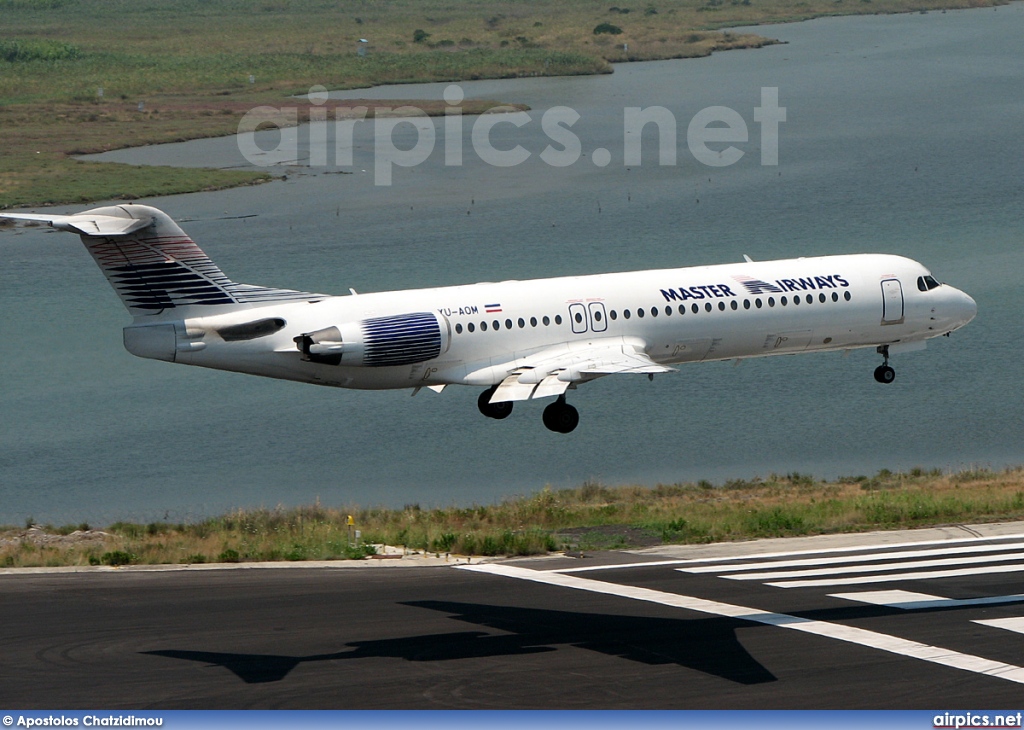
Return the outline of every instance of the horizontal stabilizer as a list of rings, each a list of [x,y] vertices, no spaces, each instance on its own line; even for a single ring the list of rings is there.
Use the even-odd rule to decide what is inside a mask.
[[[137,218],[128,218],[105,215],[95,215],[87,213],[74,215],[9,214],[0,212],[0,218],[46,223],[55,229],[77,233],[81,235],[110,237],[119,236],[125,236],[152,225],[154,219],[148,216]]]

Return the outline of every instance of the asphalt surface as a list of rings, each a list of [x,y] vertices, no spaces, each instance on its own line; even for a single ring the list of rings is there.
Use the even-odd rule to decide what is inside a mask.
[[[1024,524],[1001,527],[753,543],[486,564],[472,567],[345,567],[248,570],[108,571],[69,573],[4,573],[0,578],[0,707],[9,709],[164,708],[475,708],[883,708],[1018,707],[1024,686]]]

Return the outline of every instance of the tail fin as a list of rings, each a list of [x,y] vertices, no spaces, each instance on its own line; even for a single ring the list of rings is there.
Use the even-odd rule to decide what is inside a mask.
[[[95,209],[72,215],[15,214],[0,213],[0,218],[44,222],[57,229],[77,233],[131,314],[135,316],[158,315],[166,310],[184,307],[227,306],[242,308],[267,303],[286,301],[319,300],[325,295],[239,284],[229,279],[219,268],[168,215],[150,206],[128,204]]]

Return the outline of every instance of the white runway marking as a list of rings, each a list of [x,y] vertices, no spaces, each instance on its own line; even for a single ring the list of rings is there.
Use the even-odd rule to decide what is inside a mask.
[[[1010,618],[983,620],[975,620],[974,623],[1003,629],[1018,633],[1024,634],[1024,618],[1017,617]]]
[[[966,671],[1024,684],[1024,668],[905,639],[845,625],[818,621],[688,596],[632,586],[622,585],[548,571],[537,571],[506,565],[487,564],[460,566],[457,569],[489,574],[649,602],[713,615],[738,619],[790,629],[847,642]]]
[[[933,608],[947,608],[1020,602],[1024,602],[1024,594],[984,597],[969,599],[952,599],[936,596],[900,590],[890,590],[888,591],[871,591],[851,593],[830,594],[831,597],[862,603],[892,607],[907,610],[915,610]]]
[[[1024,572],[1024,564],[1003,566],[984,566],[969,568],[945,570],[886,574],[882,575],[782,581],[765,583],[765,585],[783,588],[818,587],[827,586],[850,585],[912,580],[922,580],[942,578],[1017,572]]]
[[[726,575],[720,576],[730,580],[760,580],[764,581],[785,578],[839,575],[858,573],[877,573],[902,569],[940,567],[962,565],[987,564],[1015,561],[1019,563],[1019,569],[1024,571],[1024,555],[989,555],[988,556],[962,557],[916,561],[902,561],[862,565],[858,565],[798,570],[755,572],[738,575]],[[775,566],[769,563],[760,565],[761,568]],[[885,555],[876,555],[874,559],[883,559]],[[689,572],[684,568],[676,568],[681,572]]]
[[[724,563],[728,561],[810,555],[824,555],[860,552],[871,550],[886,550],[896,548],[911,548],[920,546],[951,545],[987,543],[997,540],[1024,540],[1024,534],[1012,534],[980,538],[971,538],[948,540],[934,540],[873,545],[851,546],[828,549],[811,549],[738,555],[737,556],[690,559],[673,559],[624,564],[555,569],[544,572],[559,573],[577,573],[608,570],[676,565],[694,565],[712,563]]]
[[[1024,550],[1024,543],[1006,543],[1008,544],[982,545],[956,548],[920,550],[910,550],[894,552],[876,552],[862,555],[813,558],[794,560],[757,562],[736,564],[704,565],[687,568],[679,568],[680,571],[691,573],[720,573],[769,568],[787,568],[805,566],[820,566],[834,564],[848,564],[874,561],[883,559],[894,560],[909,558],[931,557],[945,555],[971,554],[1012,550]],[[1024,551],[1018,558],[1024,559]],[[747,556],[752,558],[757,556]]]

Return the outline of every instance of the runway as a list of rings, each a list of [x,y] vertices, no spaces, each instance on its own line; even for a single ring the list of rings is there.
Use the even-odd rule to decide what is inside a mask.
[[[127,571],[0,575],[0,655],[3,665],[0,706],[23,709],[146,708],[545,708],[840,708],[937,709],[1017,706],[1024,679],[1024,524],[824,538],[777,540],[719,546],[665,547],[641,553],[604,553],[586,557],[506,561],[458,567],[382,568],[344,566],[315,569]]]

